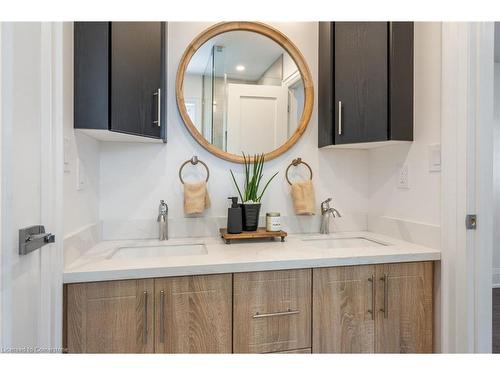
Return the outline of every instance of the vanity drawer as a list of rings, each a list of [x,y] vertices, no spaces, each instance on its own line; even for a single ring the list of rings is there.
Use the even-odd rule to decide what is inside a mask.
[[[312,348],[306,348],[302,349],[299,349],[283,351],[279,352],[269,353],[266,354],[312,354]]]
[[[238,353],[266,353],[307,348],[311,346],[311,269],[272,271],[234,274],[233,341],[233,352]]]

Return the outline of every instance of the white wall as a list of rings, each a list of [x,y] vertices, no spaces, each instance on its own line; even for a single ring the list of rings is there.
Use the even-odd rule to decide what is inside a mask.
[[[69,235],[99,221],[99,142],[83,134],[75,132],[73,128],[73,23],[68,22],[64,24],[63,56],[64,62],[63,82],[64,114],[65,161],[66,163],[64,177],[64,236]],[[76,166],[78,157],[83,165],[84,185],[82,190],[77,190]]]
[[[493,252],[493,284],[498,287],[500,287],[500,232],[498,229],[500,225],[500,62],[496,62],[494,65],[494,118],[495,123],[494,128],[494,208],[494,226],[497,230],[494,231]],[[494,42],[500,44],[499,40]]]
[[[257,81],[257,85],[274,85],[278,86],[282,85],[283,79],[284,78],[283,71],[283,55],[282,55],[272,63]]]
[[[428,146],[440,142],[441,25],[437,23],[415,23],[415,141],[410,144],[370,150],[337,150],[317,148],[317,100],[307,130],[295,146],[283,156],[269,162],[266,169],[268,175],[275,171],[281,171],[263,198],[263,211],[280,211],[284,217],[294,217],[288,185],[284,178],[284,172],[291,159],[300,156],[310,164],[314,172],[317,202],[331,196],[344,218],[335,220],[334,229],[372,229],[415,241],[421,237],[426,245],[439,247],[440,197],[440,172],[429,172]],[[182,53],[191,40],[210,24],[206,23],[175,22],[169,24],[168,69],[168,144],[162,145],[113,143],[101,143],[99,216],[106,224],[125,220],[137,220],[152,225],[156,219],[158,202],[163,198],[169,203],[171,219],[183,219],[182,188],[177,176],[178,169],[181,163],[195,154],[209,164],[211,175],[209,186],[213,206],[205,212],[205,218],[220,218],[225,216],[228,203],[226,198],[236,193],[229,176],[229,167],[241,175],[242,167],[219,159],[208,153],[196,143],[186,130],[178,113],[175,98],[175,76]],[[317,98],[317,22],[273,23],[272,25],[287,35],[301,50],[311,70]],[[410,189],[404,190],[396,188],[399,167],[407,162],[410,169]],[[301,228],[316,229],[318,216],[311,218],[300,218]],[[396,231],[386,230],[392,225],[385,221],[388,217],[397,219]],[[411,223],[406,230],[413,235],[405,236],[398,222]],[[196,219],[190,219],[184,223],[196,223]],[[192,224],[184,224],[187,229]]]
[[[288,78],[298,70],[297,66],[291,57],[288,53],[284,53],[286,54],[283,54],[283,72],[282,77],[283,75],[283,80],[286,80]]]
[[[211,174],[209,189],[213,205],[206,213],[206,217],[221,217],[227,215],[228,197],[236,194],[229,173],[230,168],[242,177],[242,166],[226,162],[210,154],[197,144],[184,127],[178,112],[175,99],[175,77],[180,58],[186,47],[196,35],[211,24],[205,23],[169,22],[168,69],[168,141],[167,145],[101,143],[100,183],[100,216],[103,221],[130,219],[155,221],[159,200],[164,199],[168,202],[170,218],[183,218],[182,188],[177,175],[180,164],[195,154],[208,164]],[[317,202],[330,196],[334,198],[334,204],[344,216],[344,222],[353,222],[356,229],[366,229],[366,222],[363,218],[368,206],[368,154],[361,150],[317,150],[317,101],[315,105],[309,126],[297,144],[286,154],[269,162],[266,168],[266,176],[275,171],[281,172],[263,197],[263,211],[280,211],[283,216],[293,216],[293,209],[289,194],[289,187],[284,177],[285,169],[292,159],[300,156],[312,166],[314,172]],[[305,57],[311,71],[317,97],[317,55],[318,27],[316,22],[274,23],[272,25],[287,35],[298,47]],[[316,228],[317,218],[302,218]]]
[[[400,222],[405,222],[429,225],[436,228],[433,241],[435,246],[439,246],[440,204],[440,172],[429,172],[429,145],[440,144],[440,133],[441,105],[440,101],[441,89],[441,23],[415,23],[414,74],[414,141],[410,144],[402,144],[370,150],[369,155],[369,227],[373,226],[380,227],[376,221],[380,218],[390,218]],[[402,189],[397,187],[400,167],[405,164],[409,166],[409,189]],[[427,241],[426,245],[434,245]]]

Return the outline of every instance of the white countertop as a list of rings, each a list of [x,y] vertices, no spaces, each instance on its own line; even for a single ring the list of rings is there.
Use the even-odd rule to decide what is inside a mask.
[[[165,241],[145,240],[103,241],[86,252],[67,267],[64,272],[64,283],[70,283],[144,278],[257,271],[338,266],[436,260],[440,260],[440,251],[411,243],[398,240],[382,235],[369,232],[344,232],[327,235],[291,235],[283,242],[267,240],[256,242],[233,242],[228,246],[219,238],[182,238]],[[130,259],[109,257],[121,247],[176,245],[205,243],[207,253],[202,255],[191,255],[136,258]],[[371,246],[328,249],[315,248],[312,241],[303,241],[303,239],[334,239],[360,237],[379,242],[386,246]]]

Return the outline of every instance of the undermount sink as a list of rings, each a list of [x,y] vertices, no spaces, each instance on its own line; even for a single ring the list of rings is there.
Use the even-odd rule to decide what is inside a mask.
[[[195,243],[197,244],[179,244],[157,245],[145,245],[125,246],[117,248],[107,259],[131,259],[140,258],[186,256],[199,255],[203,255],[207,254],[207,250],[205,244]]]
[[[318,249],[327,250],[332,249],[368,247],[369,248],[387,246],[389,245],[387,244],[362,237],[350,237],[348,238],[318,238],[302,239],[302,241],[306,242],[310,245]]]

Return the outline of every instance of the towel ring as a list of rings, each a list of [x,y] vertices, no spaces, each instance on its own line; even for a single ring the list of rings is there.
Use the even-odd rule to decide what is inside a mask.
[[[288,176],[288,172],[291,166],[298,166],[299,164],[303,164],[309,169],[310,175],[310,177],[311,181],[313,177],[313,173],[311,167],[299,157],[299,158],[293,160],[289,166],[287,167],[285,175],[286,175],[286,179],[289,184],[292,185],[291,181],[290,181]]]
[[[201,160],[196,156],[193,156],[192,158],[184,162],[181,166],[179,170],[179,178],[182,184],[184,184],[185,183],[182,177],[182,171],[185,166],[189,163],[193,164],[191,165],[196,165],[199,163],[201,163],[205,168],[207,173],[206,180],[204,181],[208,182],[210,174],[208,166]]]

